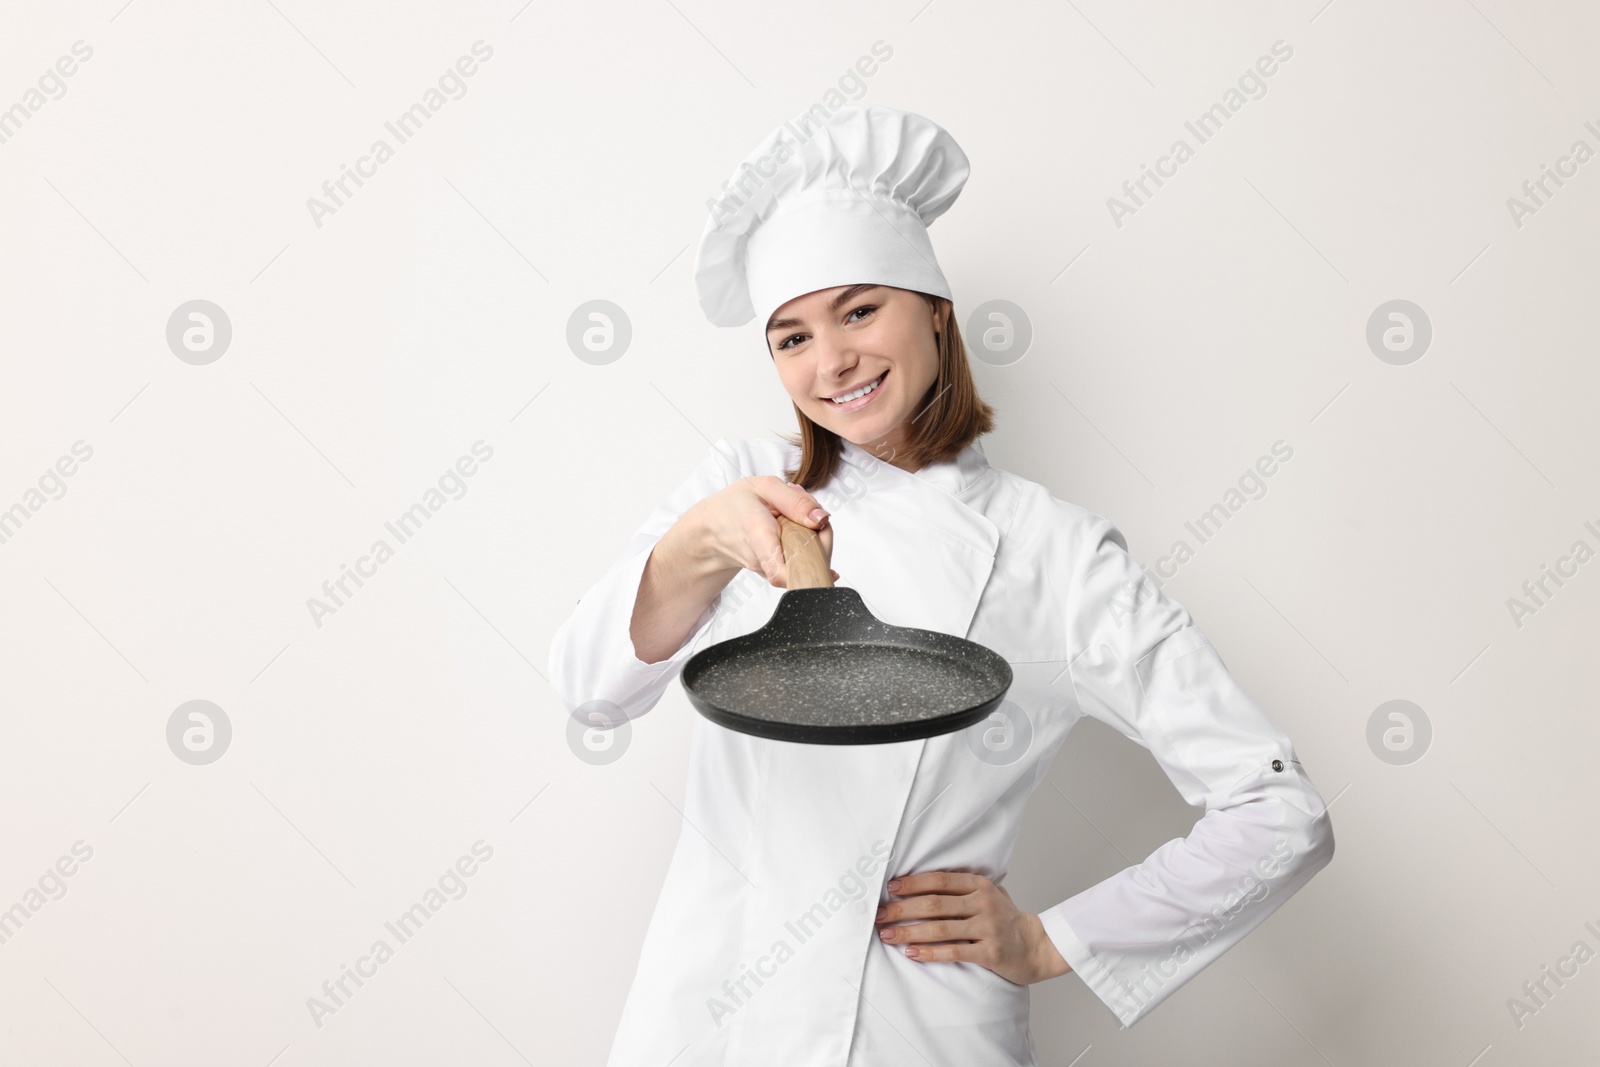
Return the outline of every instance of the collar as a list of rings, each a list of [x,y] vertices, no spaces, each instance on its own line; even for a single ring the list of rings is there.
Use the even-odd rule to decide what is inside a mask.
[[[884,474],[890,478],[913,479],[936,486],[953,496],[959,496],[985,474],[990,468],[985,454],[976,440],[967,446],[952,459],[929,464],[914,472],[910,472],[878,458],[860,446],[840,437],[843,458],[871,478]]]

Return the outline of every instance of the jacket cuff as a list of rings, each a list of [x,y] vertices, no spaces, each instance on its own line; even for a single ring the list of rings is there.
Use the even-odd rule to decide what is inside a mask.
[[[1038,914],[1042,925],[1061,956],[1090,989],[1117,1017],[1125,1029],[1140,1013],[1138,1008],[1128,1002],[1120,985],[1105,965],[1092,954],[1073,930],[1065,916],[1065,902]]]

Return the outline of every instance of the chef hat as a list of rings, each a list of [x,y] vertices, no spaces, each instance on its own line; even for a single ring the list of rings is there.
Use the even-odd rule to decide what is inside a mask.
[[[700,305],[713,325],[738,326],[759,315],[762,326],[779,306],[806,293],[847,284],[876,283],[953,298],[935,257],[926,228],[955,202],[971,171],[965,153],[944,129],[918,114],[876,105],[847,105],[819,123],[810,113],[780,126],[744,159],[724,187],[726,195],[708,202],[710,215],[696,253],[694,276]]]

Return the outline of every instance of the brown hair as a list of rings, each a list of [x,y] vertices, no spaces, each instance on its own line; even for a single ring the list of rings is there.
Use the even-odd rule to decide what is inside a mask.
[[[906,452],[919,467],[952,459],[977,438],[993,430],[995,410],[979,396],[950,300],[919,292],[937,316],[943,310],[946,326],[936,333],[938,372],[917,414],[912,416]],[[811,492],[830,480],[842,457],[842,442],[836,434],[812,421],[795,405],[800,433],[780,436],[802,449],[798,469],[784,471],[786,478]],[[880,457],[886,462],[895,456],[891,453]]]

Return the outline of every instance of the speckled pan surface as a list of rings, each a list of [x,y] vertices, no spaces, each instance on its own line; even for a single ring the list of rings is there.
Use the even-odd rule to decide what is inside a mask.
[[[777,740],[826,744],[865,744],[913,740],[959,730],[986,717],[1001,702],[1013,679],[1006,659],[979,644],[939,632],[891,626],[873,617],[853,588],[816,588],[785,591],[770,621],[758,631],[705,648],[687,661],[680,677],[692,704],[708,718],[731,729]]]

